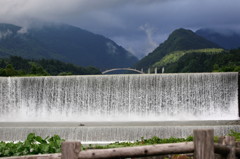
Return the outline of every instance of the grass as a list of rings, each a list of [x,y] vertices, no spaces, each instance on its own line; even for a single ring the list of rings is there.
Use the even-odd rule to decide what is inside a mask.
[[[179,51],[175,51],[171,53],[170,53],[165,56],[159,61],[154,64],[153,67],[161,67],[178,61],[183,55],[191,53],[199,53],[212,54],[216,54],[224,52],[224,49],[216,48],[209,48],[207,49],[201,49],[191,50]]]
[[[41,154],[60,153],[61,149],[61,144],[64,140],[65,139],[61,139],[58,135],[55,135],[51,137],[43,138],[34,134],[35,133],[30,133],[25,141],[16,143],[14,142],[5,142],[1,141],[0,144],[0,157],[19,156],[28,155]],[[82,150],[93,149],[105,149],[114,148],[127,147],[140,146],[147,145],[160,144],[171,143],[188,142],[193,141],[193,136],[190,136],[186,138],[177,138],[173,137],[167,138],[160,138],[156,136],[153,137],[149,139],[146,139],[142,137],[141,139],[134,142],[117,142],[106,145],[93,145],[81,146]],[[240,132],[238,132],[231,130],[228,136],[234,136],[236,139],[236,141],[240,141]],[[215,135],[214,140],[216,142],[218,141],[218,137],[216,136]]]

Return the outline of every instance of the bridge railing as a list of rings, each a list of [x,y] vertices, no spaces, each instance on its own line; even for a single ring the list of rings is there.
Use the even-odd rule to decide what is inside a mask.
[[[132,68],[115,68],[107,70],[106,70],[101,73],[104,74],[115,71],[120,71],[124,70],[129,71],[133,71],[141,74],[145,74],[146,73],[142,70],[144,69],[139,70]],[[158,73],[158,69],[156,66],[154,69],[154,73],[157,74]],[[147,71],[148,75],[149,74],[151,73],[151,69],[150,67]],[[162,68],[162,73],[164,73],[164,68]]]
[[[101,73],[104,74],[115,71],[124,70],[129,71],[133,71],[141,74],[145,74],[144,73],[143,71],[136,70],[138,69],[128,68],[115,68],[107,70]]]

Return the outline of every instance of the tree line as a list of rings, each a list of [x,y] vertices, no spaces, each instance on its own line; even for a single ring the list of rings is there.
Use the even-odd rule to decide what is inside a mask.
[[[95,67],[91,66],[85,67],[77,66],[73,64],[67,63],[52,59],[46,59],[34,60],[24,59],[21,57],[15,56],[11,56],[8,58],[4,58],[0,59],[0,76],[45,76],[54,75],[52,76],[61,75],[86,75],[101,74],[101,71]]]
[[[221,53],[216,54],[198,53],[191,53],[183,55],[180,59],[173,63],[168,64],[164,66],[165,72],[170,73],[191,72],[240,72],[240,49],[235,49],[233,50],[225,51]],[[161,68],[159,68],[159,71],[161,71]]]

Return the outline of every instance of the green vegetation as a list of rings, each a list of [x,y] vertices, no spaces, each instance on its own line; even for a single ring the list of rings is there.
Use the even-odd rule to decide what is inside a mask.
[[[178,29],[173,32],[165,42],[161,44],[151,53],[150,53],[136,64],[135,66],[138,70],[143,68],[145,72],[149,68],[153,68],[158,67],[158,72],[162,72],[161,71],[164,66],[165,73],[172,73],[195,72],[240,72],[240,49],[231,50],[227,50],[221,49],[218,45],[203,38],[196,34],[190,30]]]
[[[193,137],[191,136],[190,136],[186,138],[176,138],[172,137],[168,138],[163,138],[163,139],[156,136],[153,137],[149,139],[144,139],[142,136],[141,140],[138,140],[134,142],[117,142],[106,145],[91,145],[83,147],[84,150],[89,149],[105,149],[112,148],[127,147],[140,146],[147,145],[158,144],[171,143],[188,142],[193,141]]]
[[[240,132],[235,132],[237,131],[230,130],[230,134],[229,132],[228,136],[232,136],[235,137],[236,141],[240,141]]]
[[[29,155],[38,154],[55,153],[59,153],[61,149],[61,144],[64,140],[65,139],[61,139],[58,135],[54,135],[53,137],[48,137],[44,139],[40,136],[36,136],[34,133],[30,133],[27,137],[27,139],[23,142],[16,142],[18,143],[10,142],[0,142],[0,157],[14,156]],[[84,150],[91,149],[106,149],[110,148],[129,147],[138,146],[149,145],[158,144],[171,143],[188,142],[193,141],[193,137],[191,136],[190,136],[186,138],[176,138],[172,137],[163,139],[155,136],[149,139],[144,139],[142,136],[141,140],[138,140],[134,142],[117,142],[106,145],[92,145],[84,146],[80,147]],[[236,141],[240,141],[240,132],[235,132],[237,131],[230,130],[230,132],[227,136],[234,136],[236,139]],[[214,140],[216,142],[218,141],[218,137],[216,136],[215,135]]]
[[[216,44],[205,39],[199,36],[190,30],[178,29],[173,32],[165,42],[161,44],[151,53],[138,62],[135,66],[138,69],[144,69],[145,71],[149,68],[153,68],[158,67],[158,72],[162,72],[161,71],[164,66],[165,73],[172,73],[195,72],[240,72],[240,49],[230,50],[225,50],[221,48]]]
[[[236,49],[234,50],[230,50],[228,54],[225,54],[217,56],[216,57],[215,61],[211,64],[213,64],[213,71],[216,72],[240,72],[240,49]]]
[[[62,62],[57,60],[48,60],[44,59],[38,60],[30,60],[24,59],[20,57],[14,56],[9,57],[11,58],[1,59],[0,60],[0,76],[39,76],[58,75],[62,75],[60,76],[69,75],[76,75],[97,74],[101,74],[101,73],[97,68],[93,67],[82,67],[67,63]]]
[[[12,56],[19,56],[28,59],[54,59],[81,66],[86,66],[91,65],[102,69],[124,67],[130,67],[139,60],[132,54],[122,47],[118,45],[113,41],[103,36],[95,34],[77,27],[69,25],[63,24],[49,24],[45,23],[42,27],[29,27],[27,33],[23,34],[19,34],[20,27],[15,25],[7,24],[0,23],[0,33],[9,33],[8,35],[0,39],[0,58],[6,58]]]
[[[44,139],[42,137],[38,136],[37,137],[34,133],[30,133],[27,137],[27,138],[24,142],[20,142],[14,143],[15,142],[10,142],[4,143],[6,142],[0,142],[0,157],[15,156],[29,155],[40,154],[55,153],[59,153],[61,150],[61,143],[65,140],[61,139],[58,135],[55,135],[49,138],[50,137],[48,137]]]
[[[200,49],[192,50],[179,51],[175,51],[171,53],[170,53],[163,57],[160,61],[155,63],[153,66],[154,67],[162,67],[172,63],[177,62],[180,58],[186,54],[191,53],[197,53],[214,54],[223,53],[224,51],[224,49],[216,48],[211,48],[207,49],[208,48],[204,49]]]
[[[152,66],[154,64],[159,61],[166,55],[175,51],[192,50],[210,48],[221,48],[216,44],[211,42],[199,36],[190,30],[182,29],[178,29],[173,32],[170,35],[166,41],[158,46],[154,51],[150,53],[138,62],[135,66],[135,68],[140,69],[144,68],[143,69],[145,70]]]
[[[134,142],[117,142],[106,145],[95,145],[83,146],[82,148],[83,150],[90,149],[105,149],[112,148],[127,147],[140,146],[147,145],[160,144],[171,143],[188,142],[193,141],[193,136],[189,136],[186,138],[177,138],[173,137],[167,138],[160,138],[155,136],[149,139],[144,139],[142,136],[141,140],[138,140]],[[229,136],[234,136],[236,139],[236,141],[240,141],[240,132],[235,132],[237,131],[230,130],[230,133],[226,135]],[[214,137],[214,142],[218,142],[219,137],[217,136]]]
[[[154,65],[156,67],[164,67],[166,73],[190,72],[239,72],[240,70],[240,49],[236,49],[236,50],[225,51],[217,53],[217,52],[213,53],[207,52],[194,52],[182,54],[182,52],[178,53],[175,53],[176,57],[175,58],[171,57],[174,56],[171,54],[165,58]]]

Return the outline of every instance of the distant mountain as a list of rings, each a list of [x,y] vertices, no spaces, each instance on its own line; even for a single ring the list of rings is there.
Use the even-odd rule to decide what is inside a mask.
[[[13,76],[44,76],[55,75],[53,76],[60,75],[90,75],[101,74],[101,71],[96,68],[91,66],[89,67],[85,67],[77,66],[73,64],[66,63],[56,60],[51,59],[51,60],[42,59],[40,60],[35,60],[23,59],[22,57],[12,56],[11,57],[2,59],[0,57],[0,76],[8,76],[6,77]]]
[[[184,29],[180,28],[182,29],[178,29],[172,32],[166,41],[158,46],[154,51],[150,53],[136,64],[135,67],[138,69],[142,69],[142,68],[146,70],[148,68],[158,61],[159,61],[166,55],[170,53],[175,51],[190,50],[198,49],[211,48],[218,48],[220,47],[216,44],[207,40],[196,34],[193,31]]]
[[[200,29],[196,31],[196,34],[203,37],[208,40],[213,42],[226,49],[231,49],[240,48],[240,33],[235,32],[232,30],[227,30],[229,29],[223,30],[219,30],[206,28],[204,29]]]
[[[180,58],[170,61],[167,63],[165,63],[164,67],[165,73],[169,73],[194,72],[239,72],[240,70],[240,49],[232,50],[228,51],[219,49],[208,49],[204,50],[200,49],[200,50],[191,50],[184,52],[186,53],[181,56],[175,56]],[[160,67],[158,72],[162,71]]]
[[[41,27],[36,27],[28,29],[13,25],[9,24],[0,24],[0,57],[19,56],[30,59],[39,59],[43,58],[50,59],[55,59],[70,63],[76,64],[82,66],[94,66],[103,69],[119,67],[129,67],[138,61],[136,57],[122,47],[118,45],[113,41],[103,36],[95,34],[77,27],[72,26],[63,24],[59,25],[57,24],[45,25]]]
[[[208,48],[204,49],[189,50],[179,51],[175,51],[168,54],[164,56],[161,60],[157,62],[153,65],[151,66],[161,68],[161,67],[165,67],[174,63],[178,62],[182,57],[186,56],[186,54],[200,54],[213,55],[223,53],[225,52],[225,50],[220,48],[213,48],[207,49]]]

